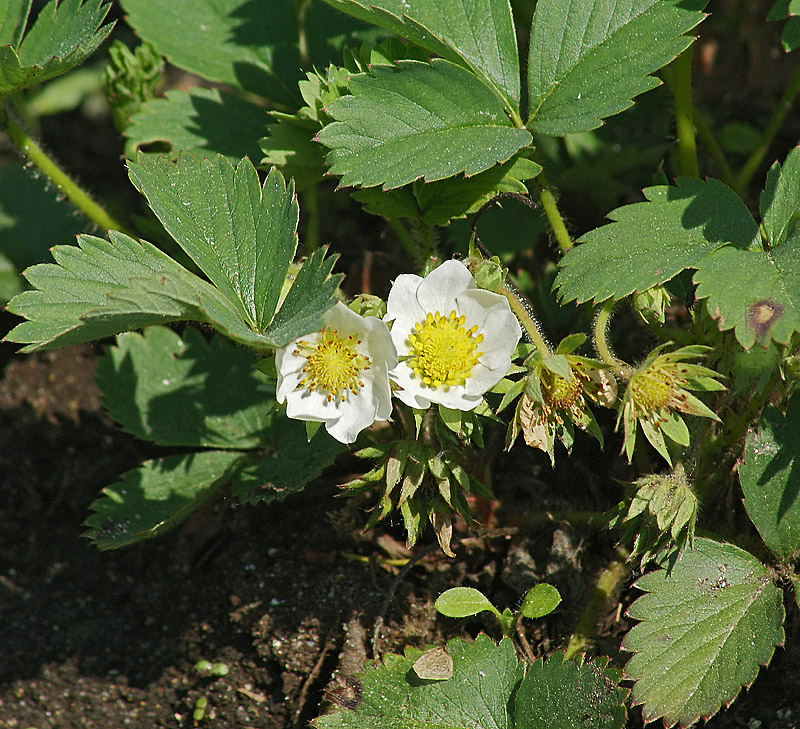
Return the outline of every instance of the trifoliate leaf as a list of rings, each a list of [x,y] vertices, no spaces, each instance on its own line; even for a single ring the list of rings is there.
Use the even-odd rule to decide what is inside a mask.
[[[540,0],[536,6],[531,32],[528,73],[530,115],[528,126],[536,132],[553,136],[593,129],[601,125],[603,118],[619,113],[631,105],[633,97],[657,86],[660,82],[650,74],[669,63],[693,41],[691,37],[683,35],[703,19],[701,11],[707,0],[645,0],[635,3],[610,3],[597,0]]]
[[[125,135],[130,143],[137,147],[155,142],[168,143],[174,156],[182,150],[199,157],[223,154],[235,165],[245,155],[257,161],[261,156],[258,140],[264,133],[269,118],[263,108],[238,97],[217,90],[197,87],[187,92],[175,90],[168,91],[165,98],[148,101],[131,117],[129,126],[125,127]]]
[[[309,439],[306,432],[305,423],[289,419],[280,411],[273,414],[268,434],[271,451],[263,455],[254,455],[238,469],[231,493],[243,503],[267,502],[283,498],[300,490],[334,462],[335,458],[345,450],[344,446],[322,430],[317,432]]]
[[[28,344],[22,351],[44,350],[93,340],[150,325],[182,320],[210,323],[219,331],[232,339],[251,346],[272,347],[282,346],[269,337],[255,333],[247,326],[232,303],[215,288],[185,269],[149,243],[137,241],[111,230],[110,241],[84,235],[78,237],[79,246],[56,246],[52,252],[57,264],[39,264],[28,269],[23,273],[35,290],[23,292],[9,303],[7,309],[29,320],[16,326],[5,338],[10,341]]]
[[[18,163],[0,165],[0,254],[8,263],[9,269],[17,280],[20,272],[26,267],[50,259],[50,247],[56,244],[72,242],[79,232],[87,227],[87,220],[76,211],[72,205],[58,197],[56,190],[43,178],[35,175]],[[15,293],[22,291],[23,283],[20,278]],[[8,301],[0,290],[0,302]]]
[[[594,729],[622,729],[626,719],[625,699],[628,691],[619,687],[621,671],[607,668],[608,659],[564,660],[562,655],[555,654],[546,660],[537,660],[530,667],[521,684],[515,700],[516,717],[515,726],[519,729],[573,729],[577,727],[590,727]]]
[[[633,705],[643,704],[642,712],[645,723],[662,718],[667,728],[677,724],[686,727],[717,712],[722,705],[731,703],[742,687],[752,684],[760,667],[770,661],[775,648],[784,641],[782,592],[775,585],[767,568],[751,555],[735,546],[697,537],[693,550],[684,550],[671,570],[662,569],[645,575],[635,585],[647,593],[632,604],[628,612],[630,617],[641,622],[628,633],[623,642],[623,649],[635,653],[625,668],[626,677],[636,681],[632,690]]]
[[[208,342],[198,330],[187,327],[181,335],[166,327],[150,327],[141,334],[128,332],[119,336],[115,347],[109,349],[98,365],[97,382],[103,394],[103,402],[112,418],[137,437],[167,446],[185,446],[244,449],[258,447],[264,444],[272,413],[276,408],[274,383],[253,366],[257,357],[245,347],[235,347],[219,336]]]
[[[301,66],[298,42],[297,9],[295,0],[271,0],[268,10],[252,0],[124,0],[122,4],[126,14],[126,20],[142,39],[149,41],[174,65],[213,81],[239,88],[294,108],[298,102],[296,88]]]
[[[744,494],[744,506],[766,545],[775,556],[784,561],[793,557],[800,547],[800,474],[798,470],[800,455],[800,395],[796,394],[790,399],[785,418],[775,406],[769,405],[762,412],[757,431],[750,431],[747,436],[744,459],[739,466],[739,476]]]
[[[437,59],[430,64],[403,60],[395,66],[375,66],[370,74],[357,74],[349,81],[352,95],[339,98],[328,107],[329,114],[338,121],[326,126],[317,136],[317,140],[332,150],[327,156],[331,174],[341,176],[341,185],[383,186],[385,190],[399,187],[420,178],[430,181],[445,179],[463,172],[468,176],[474,175],[508,159],[532,140],[527,130],[516,128],[506,114],[502,104],[488,87],[469,71],[448,61]]]
[[[741,199],[723,183],[713,179],[706,181],[690,178],[678,178],[678,186],[659,186],[644,189],[644,194],[649,201],[622,206],[607,215],[613,222],[589,232],[580,239],[581,244],[564,256],[555,284],[563,301],[575,299],[582,302],[592,299],[599,302],[612,297],[617,299],[668,281],[686,268],[695,267],[706,254],[727,243],[740,249],[761,245],[758,227]]]
[[[457,587],[448,589],[438,597],[434,605],[437,611],[448,617],[457,618],[468,617],[487,610],[499,615],[499,611],[495,607],[479,590],[467,587]]]
[[[358,677],[359,700],[353,708],[341,710],[315,719],[311,724],[319,729],[512,729],[514,725],[510,712],[516,689],[523,675],[523,664],[517,662],[512,642],[507,637],[497,646],[486,635],[480,634],[472,645],[460,639],[451,639],[447,645],[447,651],[453,660],[453,675],[448,680],[421,680],[412,669],[413,662],[411,658],[390,654],[384,657],[383,664]]]
[[[133,184],[148,198],[149,204],[171,235],[236,307],[241,317],[255,331],[283,344],[320,326],[324,312],[332,305],[339,278],[329,276],[334,259],[325,259],[322,248],[304,265],[274,321],[273,317],[297,244],[298,206],[291,183],[287,186],[278,170],[273,170],[261,187],[255,167],[245,158],[235,168],[223,157],[202,161],[190,155],[181,155],[176,163],[144,156],[128,164]]]
[[[325,0],[329,4],[350,15],[385,28],[446,59],[466,66],[490,83],[503,97],[511,109],[518,112],[520,95],[520,79],[517,43],[510,5],[507,0],[438,0],[434,2],[409,2],[405,0]]]
[[[746,350],[755,345],[767,347],[772,339],[783,344],[787,343],[794,332],[800,330],[800,231],[795,231],[791,238],[772,250],[742,250],[731,246],[727,246],[708,255],[699,262],[694,277],[697,299],[707,299],[706,305],[711,316],[716,319],[720,330],[734,329],[737,340]]]
[[[8,30],[3,30],[2,35],[4,42],[10,44],[0,46],[0,95],[23,89],[60,75],[79,65],[89,57],[107,37],[113,27],[113,23],[101,25],[111,5],[103,4],[103,0],[89,0],[83,3],[79,0],[51,0],[40,12],[34,24],[25,35],[16,49],[14,41],[18,39],[24,23],[23,12],[27,12],[27,6],[16,2],[6,6],[2,24],[8,23]]]
[[[229,482],[238,462],[246,458],[240,451],[202,451],[146,461],[143,465],[126,473],[119,482],[105,488],[102,496],[91,505],[93,512],[84,523],[90,528],[85,534],[99,549],[113,549],[129,545],[158,535],[174,527],[215,495],[218,490]]]
[[[782,167],[777,161],[770,168],[760,202],[760,212],[769,247],[773,248],[781,244],[791,235],[800,215],[800,147],[795,147],[787,156]]]

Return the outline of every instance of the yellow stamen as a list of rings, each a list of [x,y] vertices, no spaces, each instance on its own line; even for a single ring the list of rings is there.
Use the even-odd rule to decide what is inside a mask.
[[[442,387],[446,390],[452,386],[464,385],[483,352],[476,351],[477,345],[483,341],[483,334],[477,334],[478,328],[477,324],[465,331],[465,316],[459,316],[454,309],[448,316],[441,315],[437,310],[435,314],[428,313],[424,321],[416,323],[408,337],[410,353],[405,359],[406,363],[420,379],[423,385],[431,388]]]
[[[340,337],[336,329],[326,328],[322,329],[320,341],[316,345],[300,339],[293,354],[305,357],[307,364],[302,370],[303,376],[297,385],[298,389],[303,387],[309,392],[322,391],[330,403],[334,398],[344,402],[349,392],[357,394],[364,384],[360,376],[361,372],[370,369],[370,359],[355,349],[362,341],[351,335]]]

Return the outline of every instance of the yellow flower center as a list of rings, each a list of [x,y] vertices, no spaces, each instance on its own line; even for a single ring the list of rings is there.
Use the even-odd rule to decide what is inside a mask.
[[[354,336],[340,337],[336,329],[326,328],[322,329],[320,341],[316,345],[300,339],[293,354],[305,357],[307,364],[302,370],[303,376],[298,384],[298,388],[304,387],[309,393],[319,390],[325,393],[329,402],[335,397],[345,402],[348,391],[356,395],[364,384],[360,377],[361,372],[370,368],[370,359],[357,351],[356,346],[362,342]]]
[[[552,408],[558,410],[566,410],[572,407],[581,394],[582,390],[581,383],[575,371],[571,370],[572,378],[568,381],[562,377],[547,370],[543,370],[540,385],[543,397]]]
[[[408,338],[411,352],[405,359],[408,365],[426,386],[433,388],[443,386],[446,390],[451,386],[463,385],[470,376],[472,368],[478,363],[478,358],[484,353],[476,350],[477,346],[484,338],[482,334],[476,334],[479,327],[476,325],[465,331],[465,316],[459,316],[454,309],[448,316],[441,315],[438,311],[434,314],[428,313],[424,321],[416,323]]]
[[[675,378],[669,373],[660,368],[649,367],[644,370],[636,373],[631,380],[632,396],[634,404],[643,411],[653,412],[668,407],[675,393],[676,385]]]

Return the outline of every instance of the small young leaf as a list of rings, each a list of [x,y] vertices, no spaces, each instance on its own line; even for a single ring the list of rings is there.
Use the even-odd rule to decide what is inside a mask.
[[[800,474],[798,470],[800,455],[800,396],[796,392],[790,399],[785,418],[778,409],[770,404],[763,410],[757,431],[750,431],[747,436],[744,461],[740,463],[738,471],[744,495],[744,506],[766,545],[775,556],[784,561],[793,557],[800,546]]]
[[[525,617],[531,619],[537,619],[552,612],[561,603],[561,597],[559,591],[552,585],[545,583],[540,583],[529,590],[524,597],[520,610],[521,614]]]
[[[360,701],[354,707],[318,717],[311,724],[318,729],[387,729],[391,727],[407,729],[459,728],[490,729],[514,726],[510,713],[515,691],[523,675],[523,664],[517,662],[512,641],[505,637],[497,646],[486,635],[480,634],[472,645],[460,639],[451,639],[446,646],[453,661],[453,676],[448,680],[422,681],[412,669],[413,659],[391,654],[384,656],[383,664],[358,676]]]
[[[662,569],[645,575],[635,585],[647,593],[632,604],[628,612],[630,617],[641,622],[628,633],[623,642],[623,648],[634,653],[625,668],[626,677],[636,681],[632,691],[633,704],[643,704],[644,723],[662,718],[667,727],[677,723],[685,727],[715,714],[723,704],[730,704],[743,686],[749,686],[755,678],[761,665],[769,663],[776,647],[784,641],[782,593],[773,582],[767,568],[751,555],[735,546],[696,537],[693,550],[684,550],[671,570]]]
[[[260,156],[260,149],[257,141],[264,133],[268,119],[264,109],[248,101],[215,89],[207,89],[198,87],[187,92],[176,90],[167,91],[166,98],[148,101],[131,117],[129,126],[125,127],[125,135],[129,142],[137,147],[155,142],[164,142],[170,145],[173,155],[185,151],[199,157],[223,154],[235,165],[244,155],[257,160]]]
[[[158,535],[177,525],[195,510],[212,498],[217,491],[229,481],[238,461],[246,457],[239,451],[202,451],[146,461],[143,465],[126,473],[119,482],[102,490],[104,495],[91,504],[93,512],[84,523],[90,528],[85,534],[99,549],[113,549],[129,545]]]
[[[713,179],[706,181],[679,177],[677,186],[659,186],[644,189],[644,193],[649,202],[636,203],[618,208],[607,215],[613,222],[589,232],[580,239],[581,244],[566,254],[555,283],[564,302],[574,299],[583,302],[592,299],[599,302],[612,297],[617,299],[668,281],[686,268],[694,267],[706,254],[727,243],[741,249],[761,245],[758,227],[741,199],[723,183]]]
[[[610,3],[597,0],[538,0],[532,24],[528,70],[530,116],[528,125],[533,131],[553,136],[589,130],[600,126],[604,118],[622,111],[631,105],[633,97],[657,86],[660,82],[650,74],[670,62],[692,42],[693,38],[683,35],[703,19],[702,9],[708,0],[645,0],[635,3]]]
[[[83,3],[79,0],[51,0],[40,12],[34,24],[25,35],[17,50],[13,45],[0,45],[0,95],[23,89],[63,74],[82,63],[94,52],[110,33],[114,24],[101,25],[110,8],[110,4],[103,5],[103,0],[89,0]],[[9,22],[8,43],[20,34],[23,7],[15,4],[8,8],[2,22]]]
[[[499,616],[499,612],[491,602],[477,589],[465,587],[458,587],[448,589],[438,597],[434,605],[437,611],[448,617],[457,618],[469,617],[483,611],[488,610]]]
[[[444,58],[467,67],[493,85],[513,110],[518,111],[520,95],[519,58],[511,7],[508,0],[439,0],[433,2],[410,2],[404,0],[325,0],[331,5],[348,14],[387,29]]]
[[[763,227],[770,247],[774,248],[784,242],[792,232],[800,214],[800,147],[795,147],[787,156],[782,167],[777,161],[773,164],[768,173],[765,188],[759,201]]]
[[[375,66],[370,74],[354,75],[350,81],[351,96],[344,96],[331,103],[327,111],[337,121],[326,126],[317,136],[317,140],[332,150],[327,157],[331,174],[341,176],[341,185],[382,186],[387,190],[399,187],[420,178],[430,181],[445,179],[463,172],[470,177],[508,159],[533,140],[528,131],[514,127],[492,90],[469,71],[448,61],[436,59],[429,64],[412,61],[401,61],[395,66]]]
[[[698,262],[694,280],[697,284],[696,299],[707,299],[706,305],[711,316],[716,319],[720,330],[734,328],[737,340],[746,350],[755,345],[767,347],[772,339],[786,345],[793,333],[800,330],[800,231],[796,231],[786,242],[768,251],[758,250],[743,250],[730,246],[714,251]]]
[[[298,102],[296,90],[301,66],[298,42],[297,9],[295,0],[271,0],[267,9],[249,0],[122,0],[127,21],[142,39],[149,41],[174,65],[211,80],[245,90],[279,103],[295,107]]]
[[[118,336],[116,346],[109,349],[98,365],[97,380],[109,413],[124,429],[140,438],[154,441],[161,445],[244,449],[262,446],[275,409],[274,384],[253,366],[256,357],[245,347],[235,347],[219,337],[207,342],[198,330],[187,327],[181,335],[165,327],[150,327],[141,334],[127,333]]]
[[[621,729],[625,723],[626,717],[625,699],[628,691],[618,686],[622,672],[607,668],[608,659],[564,660],[562,655],[556,654],[543,661],[538,659],[531,666],[521,684],[515,700],[516,716],[516,726],[520,729],[572,729],[576,727],[590,727],[594,729]]]

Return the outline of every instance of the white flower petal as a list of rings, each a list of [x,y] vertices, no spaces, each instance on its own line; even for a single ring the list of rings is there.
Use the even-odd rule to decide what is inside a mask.
[[[432,271],[422,282],[419,286],[416,296],[420,306],[425,313],[438,311],[446,317],[453,309],[457,295],[477,286],[471,274],[464,264],[455,260],[448,260]]]
[[[328,392],[323,388],[310,392],[307,385],[298,384],[304,377],[303,368],[309,363],[305,355],[295,353],[301,340],[313,346],[322,341],[322,333],[313,333],[297,339],[276,352],[276,364],[278,379],[276,395],[278,402],[286,402],[286,413],[289,418],[324,423],[329,433],[340,442],[353,443],[361,431],[377,420],[385,421],[390,417],[392,408],[388,369],[397,365],[397,356],[388,328],[384,322],[374,317],[362,317],[338,301],[324,316],[325,327],[335,330],[340,340],[352,336],[361,343],[351,345],[357,353],[369,358],[369,367],[361,370],[358,375],[363,384],[357,392],[344,391],[344,401],[339,397],[328,398]]]
[[[391,338],[398,353],[401,358],[413,353],[409,340],[416,324],[424,322],[427,315],[437,312],[446,317],[453,311],[465,317],[465,331],[477,326],[476,335],[484,335],[477,348],[482,354],[463,385],[427,387],[404,360],[390,371],[389,376],[401,389],[395,392],[395,396],[410,407],[425,409],[433,402],[455,409],[471,410],[479,404],[484,393],[498,382],[508,371],[512,354],[521,336],[521,328],[506,299],[498,294],[479,289],[465,265],[452,259],[431,272],[425,279],[409,275],[398,277],[388,298],[386,320],[394,322],[391,331]]]

